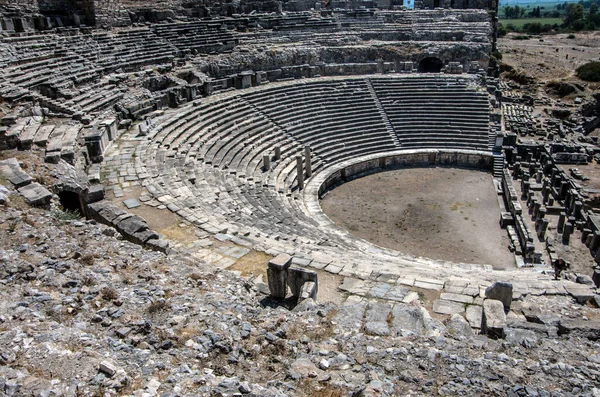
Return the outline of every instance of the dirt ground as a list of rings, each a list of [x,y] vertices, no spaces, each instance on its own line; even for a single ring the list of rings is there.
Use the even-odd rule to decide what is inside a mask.
[[[431,167],[427,168],[410,168],[379,173],[349,182],[331,191],[322,202],[322,208],[331,219],[357,236],[379,245],[413,255],[456,262],[488,264],[499,269],[514,267],[514,255],[508,251],[508,237],[498,224],[500,212],[496,193],[490,173],[480,171],[452,168]]]
[[[553,80],[575,79],[575,69],[582,64],[595,60],[600,60],[600,31],[595,32],[577,33],[573,39],[568,39],[568,34],[546,35],[524,40],[514,40],[515,34],[510,34],[498,40],[498,48],[502,55],[502,62],[524,71],[530,76],[541,82],[547,82]]]

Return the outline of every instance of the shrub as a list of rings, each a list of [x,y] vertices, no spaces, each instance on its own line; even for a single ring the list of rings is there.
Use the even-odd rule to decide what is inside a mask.
[[[595,61],[584,64],[576,69],[577,76],[581,79],[587,81],[596,82],[600,82],[600,62]]]
[[[499,23],[498,26],[497,30],[498,34],[498,37],[505,37],[508,32],[506,27],[501,23]]]
[[[112,288],[108,287],[105,287],[101,289],[101,295],[104,300],[108,301],[112,301],[118,299],[119,296],[116,290]]]
[[[570,34],[566,37],[569,39],[574,39],[577,37],[573,34]]]
[[[81,219],[82,216],[80,212],[76,210],[58,209],[53,209],[50,214],[51,217],[58,220],[64,221],[68,221]]]

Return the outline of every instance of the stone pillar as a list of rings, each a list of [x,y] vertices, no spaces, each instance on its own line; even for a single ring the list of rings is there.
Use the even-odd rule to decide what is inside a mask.
[[[564,212],[560,212],[557,228],[557,230],[559,233],[563,233],[564,223],[565,225],[566,213]]]
[[[518,178],[520,174],[520,168],[521,164],[519,162],[515,162],[513,166],[513,176],[514,178]]]
[[[279,146],[275,146],[274,151],[274,160],[276,161],[280,159],[281,157],[281,146],[277,145]]]
[[[600,232],[598,231],[594,231],[593,234],[592,240],[589,247],[591,251],[593,251],[597,250],[600,243]]]
[[[312,173],[312,168],[311,151],[309,146],[305,146],[305,166],[306,178],[307,178],[311,177]]]
[[[292,257],[284,253],[268,261],[267,277],[268,275],[268,283],[271,296],[283,299],[287,293],[287,271],[291,264]]]
[[[565,245],[569,245],[570,235],[572,234],[574,226],[573,225],[571,222],[567,222],[564,226],[564,228],[562,238],[562,243]]]
[[[541,183],[543,175],[543,172],[542,171],[538,171],[536,174],[536,181],[537,183]]]
[[[561,181],[560,185],[559,196],[559,200],[564,200],[566,196],[568,189],[568,182],[564,181]]]
[[[297,173],[298,187],[301,191],[304,187],[304,176],[303,163],[302,156],[296,156],[297,169]]]
[[[544,219],[547,213],[547,208],[545,206],[541,206],[538,211],[537,215],[537,219]]]
[[[581,201],[575,201],[574,208],[574,212],[573,214],[577,220],[581,218],[581,211],[583,204]]]
[[[545,236],[549,222],[549,220],[545,218],[541,220],[541,223],[538,231],[538,235],[540,239],[543,239]]]
[[[581,240],[581,242],[585,244],[587,239],[588,235],[590,235],[592,231],[590,229],[586,228],[585,227],[582,231]]]
[[[271,166],[271,161],[270,156],[271,155],[267,154],[263,156],[263,161],[264,171],[266,172],[270,170]]]

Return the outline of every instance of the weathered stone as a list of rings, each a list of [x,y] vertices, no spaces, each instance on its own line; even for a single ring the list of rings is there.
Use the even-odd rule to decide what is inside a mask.
[[[424,335],[424,324],[423,313],[418,307],[401,304],[395,304],[392,311],[393,316],[392,325],[393,329],[398,335],[402,335],[406,333],[412,333],[418,335]]]
[[[571,284],[565,286],[566,291],[579,303],[585,303],[590,300],[594,297],[594,293],[590,289],[588,286],[581,284]]]
[[[268,278],[268,283],[271,295],[276,298],[284,298],[287,294],[287,270],[291,263],[291,256],[285,254],[281,254],[270,260],[268,264],[267,274]]]
[[[493,338],[501,338],[503,335],[503,330],[506,325],[506,316],[502,302],[498,300],[486,299],[484,302],[483,307],[481,328],[481,332]]]
[[[463,303],[438,299],[433,302],[433,310],[435,313],[451,315],[464,313],[465,309],[465,305]]]
[[[391,308],[390,305],[381,303],[371,303],[367,308],[365,316],[365,332],[371,335],[386,336],[390,334],[390,329],[388,323],[388,318],[391,312]]]
[[[504,338],[507,343],[514,345],[520,345],[524,347],[531,348],[537,345],[538,339],[535,333],[530,330],[514,328],[506,327],[504,330]]]
[[[318,290],[316,282],[308,281],[302,285],[301,292],[299,298],[298,298],[300,303],[301,302],[307,299],[311,299],[315,301],[316,301],[317,297],[317,290]]]
[[[113,364],[107,361],[101,361],[99,365],[99,371],[104,373],[105,374],[109,377],[111,377],[115,375],[117,371],[117,367]]]
[[[457,339],[466,339],[472,337],[474,333],[471,327],[466,319],[462,315],[458,314],[454,314],[450,319],[446,325],[448,335],[449,335]]]
[[[598,320],[565,319],[561,319],[558,325],[558,331],[559,335],[566,335],[586,338],[592,340],[600,340],[600,321]]]
[[[23,196],[28,203],[33,206],[44,206],[49,204],[52,197],[52,193],[47,189],[38,183],[34,182],[29,184],[22,187],[18,188],[18,192]]]
[[[512,302],[513,294],[513,287],[511,283],[503,282],[496,282],[490,286],[486,288],[485,292],[485,296],[487,299],[496,300],[502,302],[505,310],[509,310]]]
[[[317,273],[311,270],[306,269],[295,265],[292,265],[287,268],[287,273],[286,282],[289,287],[291,292],[294,297],[300,297],[302,288],[305,283],[310,281],[314,283],[315,295],[316,299],[317,279]]]
[[[466,318],[472,328],[480,329],[482,322],[482,306],[481,306],[472,305],[467,307],[466,312]]]

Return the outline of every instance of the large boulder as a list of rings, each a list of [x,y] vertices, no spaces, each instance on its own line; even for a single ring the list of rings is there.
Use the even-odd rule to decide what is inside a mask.
[[[502,338],[504,334],[504,329],[506,326],[506,316],[502,302],[498,300],[486,299],[483,304],[481,332],[493,338]]]

